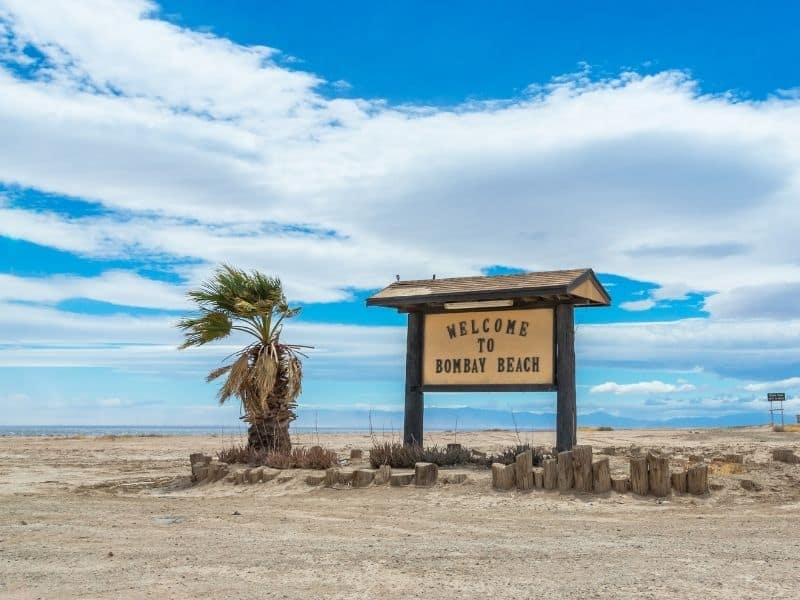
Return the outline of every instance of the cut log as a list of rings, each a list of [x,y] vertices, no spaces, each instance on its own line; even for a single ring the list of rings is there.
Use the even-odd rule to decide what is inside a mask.
[[[534,482],[534,489],[543,489],[543,468],[533,468]]]
[[[371,469],[355,469],[352,474],[352,487],[357,488],[361,488],[368,487],[372,483],[375,478],[376,471]]]
[[[555,490],[558,486],[558,480],[557,459],[547,459],[543,461],[543,489],[548,490]]]
[[[245,475],[245,471],[243,470],[239,470],[241,471],[236,471],[234,474],[234,484],[238,485],[246,482]]]
[[[305,476],[305,484],[312,486],[318,486],[326,482],[326,474],[313,474]]]
[[[410,473],[403,474],[393,473],[390,477],[390,486],[395,487],[408,486],[413,482],[414,478],[414,474]]]
[[[325,479],[324,483],[326,487],[331,487],[337,484],[339,480],[339,475],[340,469],[333,467],[326,469],[325,475]]]
[[[800,458],[796,456],[791,448],[777,448],[773,450],[773,460],[786,463],[793,464],[797,462],[800,462]]]
[[[594,461],[592,465],[592,484],[594,492],[599,493],[605,493],[611,491],[611,481],[609,463],[609,458],[601,458],[601,459]]]
[[[202,481],[206,479],[208,475],[208,466],[203,463],[194,463],[192,466],[192,474],[191,481],[196,482]]]
[[[495,489],[502,490],[509,490],[513,488],[515,484],[515,474],[516,472],[515,465],[505,465],[501,463],[493,463],[491,467],[492,475],[492,485]]]
[[[350,454],[350,462],[361,462],[361,461],[363,457],[363,451],[360,449],[351,449]]]
[[[685,471],[680,471],[678,472],[673,472],[670,477],[672,489],[677,493],[686,493],[687,489],[687,475]]]
[[[425,463],[421,462],[415,464],[415,485],[419,487],[428,487],[432,486],[437,482],[438,474],[438,466],[433,463]]]
[[[384,485],[388,483],[391,476],[392,471],[389,465],[384,464],[379,467],[376,473],[374,483],[377,485]]]
[[[260,482],[262,477],[263,468],[252,468],[247,471],[247,482],[252,484]]]
[[[574,487],[576,491],[588,493],[592,491],[592,447],[589,445],[577,445],[572,450],[572,456],[574,476]]]
[[[611,477],[611,485],[613,490],[618,493],[627,493],[630,489],[630,479],[625,477],[617,478]]]
[[[281,471],[277,469],[269,468],[264,467],[262,471],[261,481],[265,483],[269,482],[275,479],[279,475]]]
[[[442,478],[442,482],[446,484],[459,484],[464,483],[467,479],[467,473],[454,473],[450,472],[445,474]]]
[[[647,459],[643,457],[634,457],[630,459],[630,483],[632,492],[639,495],[647,495],[649,489],[649,485],[647,463]]]
[[[515,463],[515,480],[517,489],[522,490],[532,490],[534,485],[533,474],[533,454],[531,450],[527,450],[517,455]]]
[[[669,458],[660,454],[650,452],[647,457],[648,469],[649,491],[651,495],[658,497],[664,497],[669,496],[671,492],[670,475]]]
[[[562,492],[572,489],[574,482],[574,472],[572,451],[563,451],[558,454],[557,464],[558,478],[558,489]]]
[[[690,494],[699,495],[703,495],[708,493],[708,466],[705,464],[698,464],[688,468],[687,473],[687,490]]]

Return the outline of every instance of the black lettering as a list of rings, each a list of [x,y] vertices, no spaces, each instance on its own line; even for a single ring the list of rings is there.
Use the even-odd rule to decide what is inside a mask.
[[[477,338],[478,345],[479,349],[479,353],[483,353],[484,351],[485,338]]]
[[[452,369],[452,364],[450,359],[445,359],[444,364],[444,369],[446,373],[450,373]]]
[[[486,342],[486,348],[488,352],[492,352],[494,351],[495,343],[493,338],[488,338]]]
[[[485,367],[486,357],[482,357],[478,359],[477,359],[480,366],[480,372],[483,373],[485,372]]]
[[[525,373],[526,372],[530,372],[531,370],[531,358],[529,357],[525,357],[523,361],[523,365]]]
[[[494,330],[498,333],[502,331],[502,319],[499,318],[495,320],[494,326]]]
[[[453,359],[453,373],[460,373],[461,371],[461,359]]]
[[[459,324],[460,335],[463,336],[467,334],[466,323],[466,321],[460,321]]]
[[[497,370],[499,372],[504,372],[505,368],[505,359],[502,357],[498,357],[498,361]]]
[[[520,329],[519,334],[520,336],[525,337],[527,334],[527,329],[529,324],[530,323],[526,321],[522,321],[520,325]]]
[[[442,360],[440,359],[436,359],[436,367],[435,369],[437,374],[441,373],[443,369]]]
[[[539,358],[540,357],[536,356],[535,357],[531,357],[532,359],[532,371],[535,372],[539,372]]]
[[[455,324],[451,324],[446,326],[448,334],[450,339],[452,339],[456,337],[456,329]]]
[[[513,335],[515,332],[516,325],[516,321],[514,320],[507,320],[506,334]]]
[[[489,333],[490,329],[489,322],[490,324],[490,319],[486,317],[483,321],[483,332],[488,333]]]
[[[471,332],[473,335],[479,333],[479,330],[474,319],[472,319],[471,322]]]
[[[515,371],[518,372],[523,372],[523,362],[521,358],[517,358]]]

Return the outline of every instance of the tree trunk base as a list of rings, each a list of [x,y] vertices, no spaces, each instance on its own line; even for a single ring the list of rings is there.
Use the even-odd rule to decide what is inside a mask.
[[[289,432],[289,423],[284,424],[264,422],[250,423],[248,431],[248,446],[254,449],[287,453],[291,451],[291,442]]]

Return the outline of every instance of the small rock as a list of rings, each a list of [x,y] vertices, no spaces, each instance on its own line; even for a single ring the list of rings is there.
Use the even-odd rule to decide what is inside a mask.
[[[107,554],[108,557],[113,557],[114,555],[115,554],[111,551],[110,550]]]
[[[354,449],[356,448],[350,450],[350,461],[353,462],[361,462],[361,461],[363,457],[363,451],[360,449]]]
[[[758,492],[763,490],[762,486],[756,482],[748,479],[744,479],[739,481],[742,488],[749,491],[753,491]]]
[[[241,516],[241,513],[237,510],[236,510],[231,514],[234,516]]]

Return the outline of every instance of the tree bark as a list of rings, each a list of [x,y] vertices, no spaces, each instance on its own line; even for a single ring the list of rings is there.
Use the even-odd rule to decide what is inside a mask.
[[[499,463],[493,463],[491,467],[492,477],[492,485],[495,489],[504,490],[509,490],[513,488],[515,483],[515,465],[506,465]]]
[[[256,421],[250,424],[248,431],[248,446],[257,450],[274,451],[282,453],[287,453],[291,451],[291,441],[289,433],[289,422],[284,423],[280,423],[265,421]]]
[[[671,491],[669,461],[667,457],[650,452],[647,457],[649,490],[652,495],[659,497],[665,497],[670,495]]]
[[[627,493],[630,489],[630,479],[625,477],[621,478],[615,478],[611,477],[611,485],[614,491],[618,493]]]
[[[595,461],[592,465],[592,480],[594,491],[597,493],[604,493],[611,490],[611,481],[609,465],[609,460],[607,457]]]
[[[687,489],[690,494],[701,495],[708,493],[708,484],[707,480],[708,472],[708,466],[705,464],[701,464],[690,467],[687,471]]]
[[[647,495],[649,488],[649,484],[647,464],[647,459],[643,457],[630,458],[630,483],[632,492],[639,495]]]
[[[558,454],[557,471],[558,469],[558,487],[561,492],[565,492],[573,488],[574,482],[574,477],[573,456],[571,451],[563,451]]]
[[[548,490],[553,490],[557,488],[558,484],[557,459],[545,459],[543,463],[543,489]]]
[[[574,476],[574,488],[580,492],[592,492],[592,447],[589,445],[580,445],[573,448],[572,453]]]
[[[533,467],[533,455],[531,449],[517,455],[515,463],[515,476],[517,489],[522,490],[530,490],[534,488]]]
[[[674,491],[678,493],[686,493],[687,489],[687,475],[686,471],[681,471],[677,472],[673,472],[671,475],[671,484]]]

